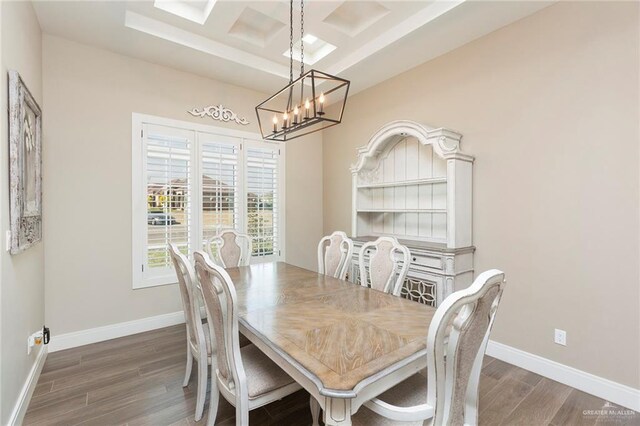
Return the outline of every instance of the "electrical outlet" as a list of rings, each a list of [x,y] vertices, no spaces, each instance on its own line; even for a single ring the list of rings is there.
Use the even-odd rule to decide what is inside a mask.
[[[555,329],[554,336],[554,342],[557,344],[561,345],[566,346],[566,331],[558,329]]]
[[[43,343],[43,332],[44,331],[40,330],[27,337],[29,338],[28,339],[27,346],[27,352],[28,356],[31,353],[32,349],[35,345],[39,345]]]

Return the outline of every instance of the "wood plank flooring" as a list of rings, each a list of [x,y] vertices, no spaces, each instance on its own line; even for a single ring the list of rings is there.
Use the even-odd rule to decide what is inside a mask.
[[[195,367],[188,388],[181,387],[186,359],[186,336],[184,324],[49,354],[26,415],[24,425],[181,425],[206,424],[207,411],[200,422],[194,422],[195,398]],[[490,357],[485,357],[480,388],[480,410],[479,421],[481,425],[640,425],[640,413],[624,414],[626,410],[605,401]],[[301,391],[282,400],[251,412],[250,425],[311,425],[311,417],[308,404],[308,394]],[[235,425],[234,408],[221,397],[216,424],[228,426]],[[615,414],[602,414],[611,411]]]

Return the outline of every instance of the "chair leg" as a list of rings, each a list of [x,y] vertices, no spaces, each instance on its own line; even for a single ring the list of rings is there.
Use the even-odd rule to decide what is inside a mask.
[[[187,363],[186,368],[185,377],[183,381],[183,387],[185,387],[188,385],[192,370],[193,362],[193,357],[191,353],[190,348],[188,341],[187,342]]]
[[[312,426],[319,426],[319,416],[321,408],[319,402],[312,396],[310,396],[310,408],[312,416]]]
[[[199,360],[198,365],[197,397],[195,416],[195,421],[199,421],[202,417],[204,409],[204,405],[206,397],[207,383],[207,361],[205,356],[204,363],[203,360]]]
[[[214,426],[216,420],[219,401],[220,393],[217,386],[217,382],[215,370],[216,366],[215,359],[211,365],[211,386],[210,395],[209,410],[207,422],[207,426]]]
[[[249,424],[249,414],[248,407],[244,407],[240,406],[243,404],[238,404],[236,407],[236,426],[248,426]]]

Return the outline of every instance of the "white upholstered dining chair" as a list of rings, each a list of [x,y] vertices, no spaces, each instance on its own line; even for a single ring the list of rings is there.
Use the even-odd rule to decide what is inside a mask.
[[[427,338],[427,377],[417,374],[366,403],[352,418],[353,425],[400,425],[405,424],[422,425],[425,420],[427,425],[478,425],[478,388],[483,360],[490,333],[505,284],[504,273],[498,270],[489,270],[479,275],[469,288],[455,292],[444,300],[438,308],[429,327]]]
[[[228,274],[222,267],[215,265],[204,252],[194,252],[196,271],[201,282],[208,321],[212,326],[209,328],[210,338],[216,341],[216,355],[217,363],[212,363],[210,407],[207,425],[212,426],[215,422],[220,394],[236,408],[236,425],[248,426],[249,411],[273,402],[299,390],[301,386],[297,383],[254,345],[239,346],[238,308],[235,288]]]
[[[331,235],[323,237],[319,242],[317,251],[318,261],[318,273],[325,274],[343,280],[345,279],[347,274],[353,252],[353,241],[347,237],[346,233],[339,231],[334,231]]]
[[[406,278],[410,261],[410,254],[409,249],[405,246],[400,244],[396,238],[392,237],[381,237],[376,240],[368,242],[363,245],[359,253],[359,266],[361,285],[365,286],[369,286],[373,289],[399,296],[403,285]],[[398,273],[398,264],[400,263],[400,270]]]
[[[224,230],[206,242],[205,247],[206,251],[213,260],[224,268],[242,266],[249,266],[252,250],[252,241],[250,236],[245,234],[240,233],[234,230]]]
[[[169,250],[177,276],[180,290],[187,332],[187,363],[183,387],[187,387],[191,373],[194,358],[198,365],[197,392],[195,420],[199,421],[202,417],[206,395],[208,371],[208,366],[211,362],[212,346],[207,324],[202,323],[200,310],[201,302],[201,293],[194,269],[187,257],[181,253],[175,244],[169,243]]]

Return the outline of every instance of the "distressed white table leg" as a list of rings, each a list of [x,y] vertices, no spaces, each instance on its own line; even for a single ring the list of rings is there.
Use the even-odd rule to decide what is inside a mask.
[[[351,426],[351,400],[349,399],[327,397],[325,400],[325,405],[323,413],[323,417],[325,425],[346,426]]]
[[[312,416],[312,426],[319,426],[319,417],[321,408],[319,403],[312,394],[310,397],[310,408]]]

